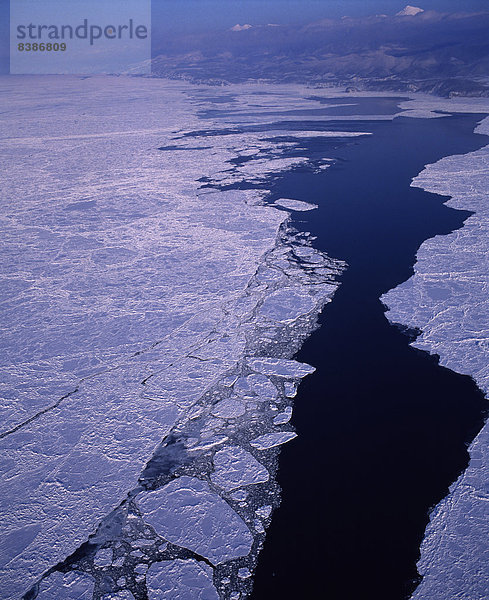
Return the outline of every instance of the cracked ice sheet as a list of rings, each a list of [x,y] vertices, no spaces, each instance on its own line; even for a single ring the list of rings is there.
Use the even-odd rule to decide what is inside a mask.
[[[250,193],[233,192],[198,197],[196,180],[206,173],[217,172],[234,153],[221,147],[211,153],[198,150],[164,155],[156,148],[170,143],[175,130],[197,126],[197,119],[184,94],[186,84],[139,78],[21,77],[2,80],[7,109],[0,116],[4,137],[1,158],[9,177],[1,181],[5,207],[0,220],[5,245],[1,265],[3,311],[1,409],[5,432],[53,405],[65,394],[74,392],[58,405],[2,440],[2,539],[13,541],[0,574],[0,595],[6,599],[20,597],[46,569],[73,552],[132,488],[148,458],[179,417],[242,355],[245,341],[233,308],[266,251],[273,247],[284,212],[250,203]]]
[[[438,236],[426,241],[419,249],[413,277],[384,296],[383,300],[389,308],[387,315],[390,321],[421,329],[422,333],[412,345],[440,356],[440,363],[457,372],[471,375],[485,394],[489,394],[489,206],[487,200],[489,185],[489,145],[480,150],[463,156],[450,156],[426,167],[413,181],[412,185],[438,194],[452,196],[446,204],[455,208],[475,212],[465,222],[462,228],[446,236]],[[413,596],[413,600],[444,600],[448,597],[463,600],[478,600],[486,597],[489,578],[489,522],[487,518],[489,501],[489,422],[487,422],[469,448],[471,458],[467,469],[451,487],[449,495],[438,505],[431,515],[422,545],[418,569],[423,578]],[[445,103],[467,112],[489,112],[489,101],[482,100]],[[475,129],[481,133],[489,134],[489,117]],[[426,108],[437,108],[440,104],[431,99]]]

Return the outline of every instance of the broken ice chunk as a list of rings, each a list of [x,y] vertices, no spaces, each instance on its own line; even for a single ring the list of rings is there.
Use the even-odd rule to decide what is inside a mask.
[[[226,442],[229,438],[223,435],[213,437],[209,440],[205,441],[197,446],[193,446],[188,449],[191,451],[203,451],[208,450],[214,447],[222,444]]]
[[[125,559],[124,557],[121,557],[113,561],[112,566],[115,567],[121,567],[124,565]]]
[[[38,595],[36,600],[91,600],[94,589],[94,581],[90,576],[73,571],[66,574],[55,572],[41,582]]]
[[[286,397],[291,398],[295,397],[297,393],[297,385],[293,382],[285,382],[284,385],[284,392]]]
[[[252,576],[248,568],[240,568],[238,571],[238,577],[242,579],[246,579]]]
[[[277,396],[277,389],[273,383],[265,376],[260,374],[256,374],[249,375],[246,379],[247,383],[253,392],[258,395],[260,401],[266,401],[264,400],[274,401]]]
[[[105,567],[111,565],[113,558],[113,550],[110,548],[105,548],[98,550],[94,558],[94,565],[97,567]]]
[[[103,596],[102,596],[101,600],[134,600],[134,596],[133,595],[130,591],[126,590],[121,591],[107,594]]]
[[[178,560],[157,562],[152,565],[148,571],[146,578],[149,600],[219,600],[219,596],[213,584],[213,571],[207,564],[193,560]]]
[[[289,324],[293,322],[303,315],[311,312],[316,307],[316,302],[313,297],[306,293],[301,293],[292,288],[284,288],[274,292],[266,297],[259,311],[261,315],[273,321],[285,324]]]
[[[248,493],[246,490],[238,490],[234,492],[229,496],[234,500],[238,501],[242,501],[241,502],[247,499]]]
[[[141,538],[133,541],[132,544],[133,547],[141,547],[153,545],[155,542],[155,540],[146,538]]]
[[[277,389],[266,376],[254,374],[244,377],[239,378],[234,387],[236,394],[248,400],[252,398],[262,401],[268,398],[273,400],[277,394]],[[255,398],[255,394],[261,397],[259,398]]]
[[[259,533],[264,533],[265,531],[265,530],[262,523],[260,519],[254,519],[254,529]]]
[[[260,517],[264,519],[268,518],[271,514],[272,510],[272,506],[270,505],[266,505],[256,509],[255,513]]]
[[[145,574],[148,569],[148,565],[145,563],[139,563],[134,569],[135,572],[139,574]]]
[[[274,375],[279,377],[296,378],[301,378],[314,372],[315,368],[308,364],[286,359],[274,358],[248,357],[247,362],[251,369],[259,373],[266,375]]]
[[[138,502],[144,518],[160,535],[171,542],[195,552],[208,559],[211,563],[216,564],[247,555],[251,549],[253,538],[246,524],[221,497],[212,492],[206,482],[192,477],[183,476],[157,490],[140,494]]]
[[[290,421],[292,414],[292,408],[290,407],[286,407],[284,411],[280,413],[275,417],[273,421],[274,425],[280,425],[288,423]]]
[[[281,199],[276,200],[274,204],[285,208],[290,210],[297,211],[308,211],[313,210],[318,208],[318,205],[298,200],[294,199],[281,198]]]
[[[211,476],[212,482],[227,491],[248,485],[262,483],[269,480],[269,474],[265,467],[258,462],[250,453],[237,446],[228,446],[217,452],[214,458],[215,471]]]
[[[242,416],[245,412],[246,408],[245,404],[236,397],[232,397],[221,401],[214,406],[211,411],[212,415],[223,418],[227,419],[232,418],[236,418]]]
[[[297,437],[297,434],[293,432],[282,432],[278,433],[272,433],[263,435],[256,438],[250,442],[251,446],[259,450],[265,450],[288,442]]]

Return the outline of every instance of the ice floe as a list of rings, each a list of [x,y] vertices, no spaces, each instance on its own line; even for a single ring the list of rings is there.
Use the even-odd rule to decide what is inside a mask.
[[[260,436],[251,441],[250,444],[253,447],[259,450],[265,450],[281,445],[290,441],[296,438],[297,434],[294,432],[278,432],[276,433],[271,433]]]
[[[285,424],[289,422],[292,416],[292,407],[286,407],[284,411],[278,414],[273,420],[274,425],[281,425]]]
[[[309,313],[314,310],[316,303],[313,297],[309,294],[305,294],[290,288],[283,288],[274,292],[267,297],[260,308],[260,314],[265,317],[273,321],[284,323],[292,323],[300,316]]]
[[[259,508],[255,511],[258,516],[264,519],[269,518],[272,512],[272,507],[271,505],[267,505]]]
[[[318,206],[314,204],[298,200],[292,199],[281,198],[281,199],[275,201],[275,205],[286,208],[290,210],[299,211],[309,211],[318,208]]]
[[[198,479],[182,476],[158,490],[141,494],[136,501],[143,514],[145,521],[167,540],[193,551],[209,560],[214,565],[246,555],[250,552],[253,538],[246,525],[224,500],[211,491],[207,483]]]
[[[153,563],[146,576],[149,600],[219,600],[219,595],[213,585],[212,576],[212,569],[204,563],[193,560],[174,560]]]
[[[97,553],[94,558],[94,565],[98,567],[102,567],[111,565],[113,560],[113,550],[110,548],[101,548]]]
[[[266,468],[257,461],[250,453],[239,447],[227,446],[216,453],[213,459],[215,470],[211,477],[213,483],[227,491],[230,491],[243,486],[266,482],[269,478],[269,474]]]
[[[242,416],[246,412],[246,407],[245,403],[240,400],[236,397],[232,397],[220,401],[220,402],[213,407],[212,412],[213,416],[221,417],[226,419],[235,418]]]
[[[266,375],[274,375],[278,377],[291,378],[301,378],[314,372],[314,367],[306,364],[291,360],[275,358],[258,358],[248,357],[247,362],[252,369],[259,373]]]
[[[135,600],[133,595],[130,591],[126,590],[123,590],[118,592],[106,594],[101,597],[101,600]]]

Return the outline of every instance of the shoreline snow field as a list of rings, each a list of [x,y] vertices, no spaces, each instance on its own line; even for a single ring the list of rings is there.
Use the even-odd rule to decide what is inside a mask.
[[[485,394],[489,394],[489,211],[487,194],[489,187],[489,145],[467,155],[450,156],[428,166],[413,180],[412,185],[442,195],[451,196],[446,205],[461,210],[473,211],[462,228],[448,235],[435,237],[423,243],[418,252],[414,276],[382,297],[388,308],[387,316],[391,322],[404,324],[422,331],[412,346],[440,356],[440,364],[459,373],[470,375]],[[422,546],[418,569],[423,578],[412,600],[444,600],[447,596],[471,600],[486,597],[489,575],[489,524],[487,518],[487,505],[489,498],[489,426],[487,422],[469,448],[470,460],[468,468],[450,488],[450,494],[433,510]],[[483,134],[489,134],[489,118],[485,118],[474,131]]]

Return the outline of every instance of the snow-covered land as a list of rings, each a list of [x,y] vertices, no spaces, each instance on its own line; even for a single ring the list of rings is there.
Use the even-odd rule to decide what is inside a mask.
[[[214,191],[203,188],[199,179],[236,183],[294,166],[280,157],[280,145],[255,133],[214,136],[184,135],[203,126],[196,113],[206,105],[205,93],[184,83],[139,78],[13,77],[3,79],[2,152],[2,243],[0,299],[2,303],[1,449],[0,594],[3,600],[20,599],[33,585],[39,599],[132,598],[135,589],[146,584],[150,598],[236,598],[247,586],[277,495],[274,473],[277,448],[296,436],[289,424],[296,385],[313,368],[289,360],[315,325],[316,315],[337,289],[336,276],[343,266],[311,248],[309,236],[289,229],[285,208],[263,204],[265,192]],[[77,570],[49,572],[87,541],[92,543]],[[269,159],[234,167],[227,161],[250,152],[267,153]],[[298,106],[316,104],[292,89],[288,102]],[[108,567],[121,575],[115,581],[106,573]]]
[[[418,348],[440,356],[440,363],[456,372],[471,375],[485,394],[489,394],[489,206],[487,193],[489,186],[489,146],[467,155],[448,157],[428,166],[413,180],[412,185],[452,198],[446,203],[453,208],[474,211],[462,228],[447,236],[438,236],[427,241],[419,249],[413,277],[384,296],[383,300],[389,308],[387,316],[393,322],[419,328],[422,332],[413,345]],[[469,448],[471,458],[468,468],[452,486],[449,495],[433,511],[421,549],[421,557],[418,567],[423,579],[413,596],[413,600],[482,600],[487,597],[489,577],[489,423],[487,423]],[[445,108],[476,111],[484,108],[481,104],[469,106],[461,101]],[[437,102],[412,104],[417,115]],[[489,134],[489,119],[485,119],[475,131]]]

